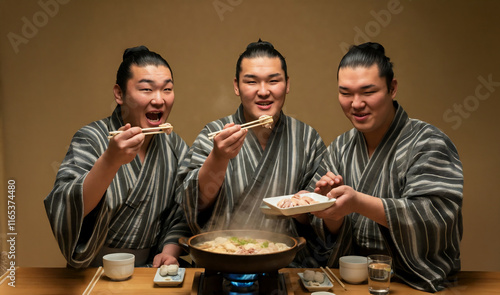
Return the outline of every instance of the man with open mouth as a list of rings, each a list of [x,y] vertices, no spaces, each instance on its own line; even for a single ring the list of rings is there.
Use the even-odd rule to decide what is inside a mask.
[[[166,122],[174,102],[174,81],[170,66],[161,56],[142,46],[127,49],[117,73],[117,80],[113,90],[117,106],[111,116],[85,126],[76,133],[58,173],[53,190],[46,198],[44,202],[54,235],[69,266],[77,268],[102,265],[102,255],[115,252],[126,252],[135,254],[136,267],[151,264],[156,267],[165,264],[179,264],[180,247],[178,243],[179,237],[191,235],[181,207],[175,201],[175,189],[177,185],[177,170],[179,161],[183,158],[188,148],[185,142],[173,132],[150,135],[143,133],[143,128],[155,129]],[[113,132],[119,130],[117,134],[109,136]]]

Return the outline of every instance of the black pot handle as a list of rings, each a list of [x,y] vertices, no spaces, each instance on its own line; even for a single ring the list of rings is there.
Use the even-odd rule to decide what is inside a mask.
[[[179,244],[183,249],[184,250],[188,253],[190,253],[189,249],[190,249],[189,245],[188,244],[188,238],[186,237],[180,237],[179,240]]]
[[[297,242],[297,251],[301,250],[306,244],[306,239],[303,237],[298,237],[297,240],[298,244]]]

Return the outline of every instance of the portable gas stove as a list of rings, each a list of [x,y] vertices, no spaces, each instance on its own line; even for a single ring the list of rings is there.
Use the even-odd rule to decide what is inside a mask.
[[[206,295],[271,295],[291,295],[295,294],[291,290],[290,280],[288,274],[278,272],[277,270],[269,273],[251,274],[225,274],[215,271],[205,270],[205,272],[196,272],[194,279],[193,286],[191,294]]]

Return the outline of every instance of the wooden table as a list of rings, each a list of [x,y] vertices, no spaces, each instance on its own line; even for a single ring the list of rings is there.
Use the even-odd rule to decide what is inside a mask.
[[[0,285],[0,294],[5,295],[9,294],[62,295],[82,294],[94,276],[96,268],[78,270],[63,268],[39,268],[21,267],[16,270],[15,279],[15,289],[7,284],[12,281],[8,278]],[[177,294],[192,295],[191,290],[196,272],[204,272],[199,268],[187,268],[184,283],[177,287],[160,287],[155,285],[153,281],[156,269],[152,268],[136,268],[133,277],[129,280],[118,282],[110,281],[104,276],[97,282],[91,294],[131,294],[135,295],[150,294]],[[473,294],[477,295],[488,294],[500,294],[500,272],[461,272],[458,276],[458,280],[446,290],[434,294],[459,295]],[[297,295],[310,294],[301,283],[297,274],[299,272],[303,272],[303,269],[292,269],[288,268],[279,270],[289,278],[291,290],[289,292]],[[334,289],[329,291],[338,295],[343,294],[355,295],[359,294],[368,295],[368,284],[354,285],[346,284],[347,291],[344,291],[338,283],[334,281]],[[398,295],[429,294],[411,288],[396,280],[391,282],[390,295]],[[339,276],[337,268],[332,270]]]

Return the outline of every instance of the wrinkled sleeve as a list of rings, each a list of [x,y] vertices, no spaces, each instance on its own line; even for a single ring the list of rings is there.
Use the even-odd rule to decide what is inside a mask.
[[[106,214],[106,207],[103,201],[90,213],[84,218],[83,213],[83,183],[89,171],[102,152],[99,148],[97,143],[92,141],[85,129],[81,129],[74,136],[64,160],[59,169],[53,189],[44,201],[46,211],[53,233],[62,253],[71,267],[79,268],[88,266],[104,243],[107,231],[108,220]]]
[[[412,147],[408,154],[406,174],[400,178],[405,184],[400,198],[382,198],[388,222],[389,228],[380,227],[384,237],[394,250],[396,274],[415,288],[433,292],[441,290],[448,275],[460,270],[460,255],[459,246],[463,231],[461,207],[462,207],[463,175],[462,166],[455,147],[447,137],[433,136]]]

